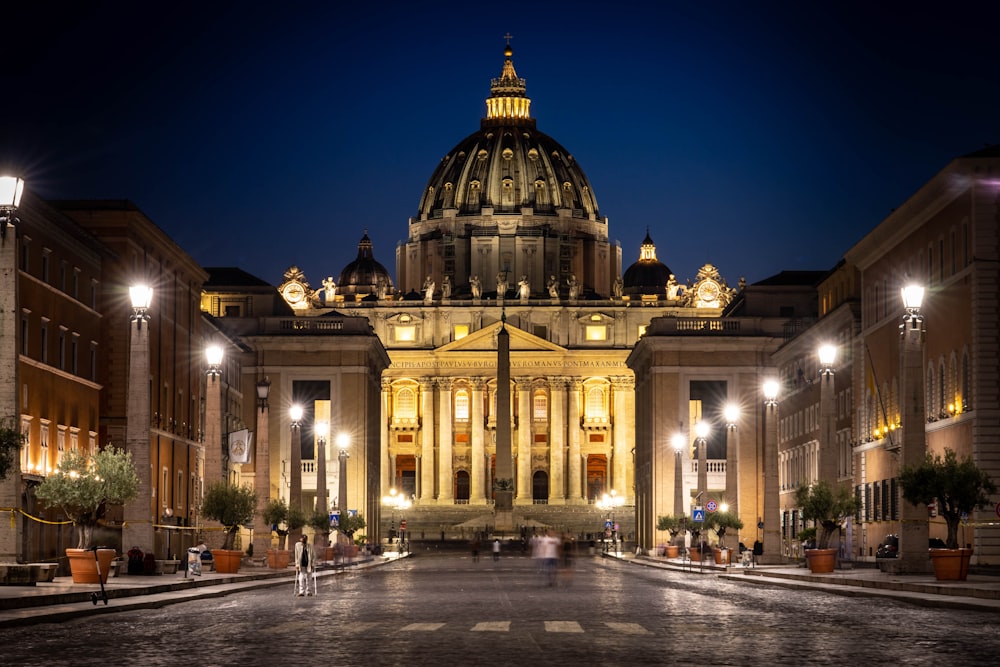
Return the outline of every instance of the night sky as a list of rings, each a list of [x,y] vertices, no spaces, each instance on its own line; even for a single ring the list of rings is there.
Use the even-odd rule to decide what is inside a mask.
[[[30,189],[49,199],[130,199],[203,266],[238,266],[277,286],[289,265],[299,265],[315,288],[353,259],[365,228],[373,240],[376,257],[394,273],[396,247],[439,159],[480,125],[491,78],[499,76],[508,31],[518,75],[525,78],[538,128],[572,152],[591,182],[612,241],[620,241],[626,266],[636,260],[648,226],[659,256],[683,281],[711,261],[732,286],[743,275],[752,283],[786,269],[832,269],[844,252],[954,158],[1000,141],[1000,3],[992,2],[565,2],[498,3],[488,2],[51,2],[40,0],[4,14],[4,100],[0,110],[0,168],[23,175]]]

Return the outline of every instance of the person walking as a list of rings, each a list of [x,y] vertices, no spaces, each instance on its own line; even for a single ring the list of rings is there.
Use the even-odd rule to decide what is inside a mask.
[[[493,561],[498,562],[500,557],[501,545],[499,539],[495,539],[492,546]]]
[[[297,596],[310,595],[309,584],[309,579],[312,575],[315,562],[315,554],[313,546],[309,544],[307,536],[303,534],[295,545],[294,556],[294,560],[296,572],[296,586]]]

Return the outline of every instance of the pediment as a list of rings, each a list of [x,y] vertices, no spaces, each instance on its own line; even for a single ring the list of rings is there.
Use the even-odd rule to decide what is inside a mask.
[[[503,323],[497,322],[470,334],[462,339],[451,342],[437,349],[436,353],[447,352],[474,352],[493,351],[497,350],[496,339],[497,334]],[[565,348],[517,328],[507,323],[506,329],[510,337],[510,348],[512,352],[566,352]]]

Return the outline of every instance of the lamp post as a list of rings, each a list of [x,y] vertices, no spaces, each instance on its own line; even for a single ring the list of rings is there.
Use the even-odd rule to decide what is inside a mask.
[[[912,284],[905,287],[901,291],[905,313],[900,328],[901,339],[900,368],[902,393],[900,403],[900,420],[902,432],[899,462],[900,468],[920,466],[926,454],[926,408],[924,395],[923,364],[925,338],[924,319],[921,310],[924,293],[924,287]],[[929,531],[925,505],[916,506],[903,502],[899,503],[901,523],[899,546],[899,566],[902,572],[925,572],[930,568],[927,553]]]
[[[780,549],[780,511],[778,481],[778,446],[776,409],[779,384],[777,380],[770,379],[764,382],[762,388],[764,399],[764,420],[763,484],[764,488],[763,509],[763,554],[759,562],[766,564],[776,564],[781,562]]]
[[[834,366],[837,356],[837,348],[832,345],[826,344],[819,347],[818,356],[820,363],[820,420],[821,436],[819,447],[818,478],[835,485],[838,479],[837,453],[835,444],[835,428],[836,398],[834,376]]]
[[[269,428],[269,410],[268,402],[270,387],[270,380],[266,376],[256,384],[257,399],[256,428],[254,467],[254,487],[257,500],[257,513],[255,517],[254,542],[254,553],[259,556],[264,555],[271,546],[271,526],[264,522],[263,513],[270,500]]]
[[[301,405],[293,404],[289,410],[291,433],[289,473],[290,478],[289,505],[290,510],[302,511],[302,474],[301,451],[301,421],[304,411]],[[289,541],[292,545],[298,540],[301,534],[301,527],[289,531]]]
[[[686,438],[682,433],[677,433],[672,436],[671,443],[675,452],[674,507],[673,515],[686,515],[686,510],[684,499],[683,476],[683,452],[687,442]]]
[[[707,422],[700,421],[695,424],[696,443],[698,448],[698,494],[703,500],[706,496],[707,490],[707,437],[710,432],[710,428]]]
[[[20,429],[19,379],[19,358],[17,340],[20,312],[18,305],[19,292],[17,259],[16,216],[24,186],[23,179],[12,176],[0,176],[0,374],[4,379],[0,384],[0,417],[15,420],[16,427]],[[0,506],[14,509],[22,508],[21,494],[20,456],[14,456],[11,469],[5,479],[0,480]],[[19,516],[8,529],[0,530],[0,561],[14,562],[20,552],[23,534],[23,522]]]
[[[607,493],[603,494],[602,499],[597,503],[599,508],[605,511],[606,521],[610,523],[611,541],[616,553],[619,551],[617,546],[619,541],[618,528],[616,522],[615,509],[624,503],[624,498],[618,496],[616,490],[612,489],[609,494]],[[607,543],[605,540],[605,551],[607,551]]]
[[[397,492],[396,488],[391,488],[389,494],[383,497],[383,504],[391,509],[391,520],[389,534],[389,543],[392,544],[396,536],[395,531],[395,515],[396,511],[404,512],[410,505],[410,501],[402,494]],[[399,533],[399,545],[398,553],[402,554],[405,550],[405,532],[406,528],[405,517],[401,517]]]
[[[144,283],[130,287],[129,292],[131,305],[129,363],[126,403],[126,448],[131,454],[139,481],[137,497],[124,506],[123,548],[130,549],[136,546],[147,553],[153,549],[153,528],[155,516],[153,506],[150,431],[151,416],[149,375],[150,369],[148,312],[152,302],[153,289]],[[167,489],[161,489],[163,495]]]
[[[338,434],[336,443],[339,450],[338,500],[338,508],[341,518],[346,518],[348,509],[347,490],[347,463],[349,456],[350,436],[345,433]]]
[[[325,421],[319,421],[315,424],[314,429],[317,441],[316,454],[316,472],[317,478],[315,512],[329,515],[329,506],[327,490],[326,459],[326,446],[329,429],[329,423]]]
[[[728,510],[738,517],[739,512],[738,466],[737,455],[739,442],[738,438],[737,423],[740,411],[738,405],[730,403],[724,408],[723,415],[725,419],[727,439],[726,444],[726,495]],[[739,542],[739,536],[737,531],[737,545]]]
[[[222,421],[222,395],[221,368],[223,357],[223,348],[218,345],[210,345],[205,351],[207,370],[206,398],[205,453],[204,478],[207,484],[228,480],[228,473],[223,464]]]

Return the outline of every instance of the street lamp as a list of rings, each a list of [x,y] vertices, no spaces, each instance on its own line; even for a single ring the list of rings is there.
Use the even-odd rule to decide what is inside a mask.
[[[726,497],[734,515],[739,516],[738,462],[739,443],[737,425],[740,413],[739,406],[731,402],[724,407],[723,414],[726,424],[727,439],[726,444]],[[739,541],[739,537],[737,532],[737,544]]]
[[[270,387],[269,378],[265,376],[256,386],[258,404],[255,454],[254,461],[254,485],[258,511],[255,516],[254,543],[254,552],[259,555],[265,554],[271,545],[271,527],[264,522],[263,516],[270,499],[269,431],[269,417],[268,402]]]
[[[926,454],[926,411],[923,375],[923,364],[925,337],[924,320],[921,309],[925,289],[919,285],[911,284],[902,288],[901,293],[905,312],[900,327],[901,340],[900,365],[902,396],[900,402],[900,421],[902,432],[899,465],[901,469],[919,466]],[[902,572],[925,572],[928,568],[927,548],[929,533],[925,507],[902,503],[900,514],[899,566]]]
[[[675,453],[675,464],[674,515],[682,515],[686,514],[684,499],[683,476],[683,451],[687,444],[687,438],[681,433],[675,433],[670,440]]]
[[[707,422],[703,421],[699,421],[695,425],[696,442],[698,447],[698,495],[704,499],[707,491],[707,438],[710,432],[710,428]]]
[[[15,230],[16,214],[24,187],[23,179],[12,176],[0,176],[0,281],[0,359],[4,360],[6,376],[0,384],[0,415],[20,417],[22,411],[19,400],[20,383],[18,379],[19,368],[17,342],[20,313],[18,304],[19,292],[19,278],[17,244]],[[21,476],[19,469],[21,458],[14,455],[11,469],[4,479],[0,480],[0,507],[22,508]],[[12,524],[9,530],[0,531],[0,561],[14,562],[20,558],[23,534],[23,524],[21,520],[13,521],[16,511],[12,511]],[[11,234],[8,242],[8,227]]]
[[[301,405],[293,404],[289,410],[291,433],[290,454],[289,473],[290,477],[289,506],[290,510],[302,511],[302,482],[301,443],[301,422],[304,411]],[[291,543],[297,541],[301,531],[301,527],[288,532]]]
[[[612,489],[609,494],[607,493],[603,494],[602,499],[597,503],[598,507],[606,512],[606,520],[610,520],[611,540],[617,554],[618,552],[617,546],[619,541],[618,528],[616,522],[615,509],[624,504],[624,497],[618,497],[616,490]],[[605,542],[605,551],[607,551],[607,542]]]
[[[763,482],[764,488],[763,511],[763,563],[780,563],[780,544],[779,515],[780,511],[778,481],[778,455],[777,420],[776,413],[779,384],[776,379],[768,379],[761,385],[764,398],[764,427]]]
[[[347,461],[349,457],[350,436],[343,432],[337,435],[336,443],[339,449],[339,468],[338,491],[338,507],[342,522],[347,516],[347,506],[348,502],[347,497]]]
[[[389,543],[392,544],[396,536],[395,531],[395,515],[396,511],[403,512],[410,507],[410,501],[402,494],[397,492],[396,488],[391,488],[389,494],[383,497],[383,504],[391,509],[391,520],[389,534]],[[405,534],[406,526],[405,517],[401,517],[399,533],[399,542],[400,546],[398,552],[401,553],[405,550]]]
[[[317,477],[316,494],[316,504],[315,509],[317,513],[323,513],[329,516],[329,504],[327,500],[326,455],[326,444],[329,431],[329,423],[325,421],[317,421],[314,426],[314,431],[317,439],[316,460],[316,473]]]
[[[150,426],[150,406],[151,398],[149,382],[150,368],[149,339],[149,326],[142,325],[149,320],[148,312],[152,302],[153,290],[146,284],[137,284],[129,288],[131,307],[128,381],[126,399],[126,448],[131,454],[139,482],[137,497],[124,506],[123,544],[137,546],[146,553],[152,550],[154,541],[153,528],[155,517],[151,506],[152,482]],[[162,498],[166,495],[167,489],[161,489]]]
[[[824,344],[818,348],[818,356],[820,364],[820,416],[821,438],[819,445],[819,460],[818,473],[819,479],[835,484],[838,478],[835,438],[836,394],[835,388],[834,367],[837,356],[837,349],[834,345]]]

